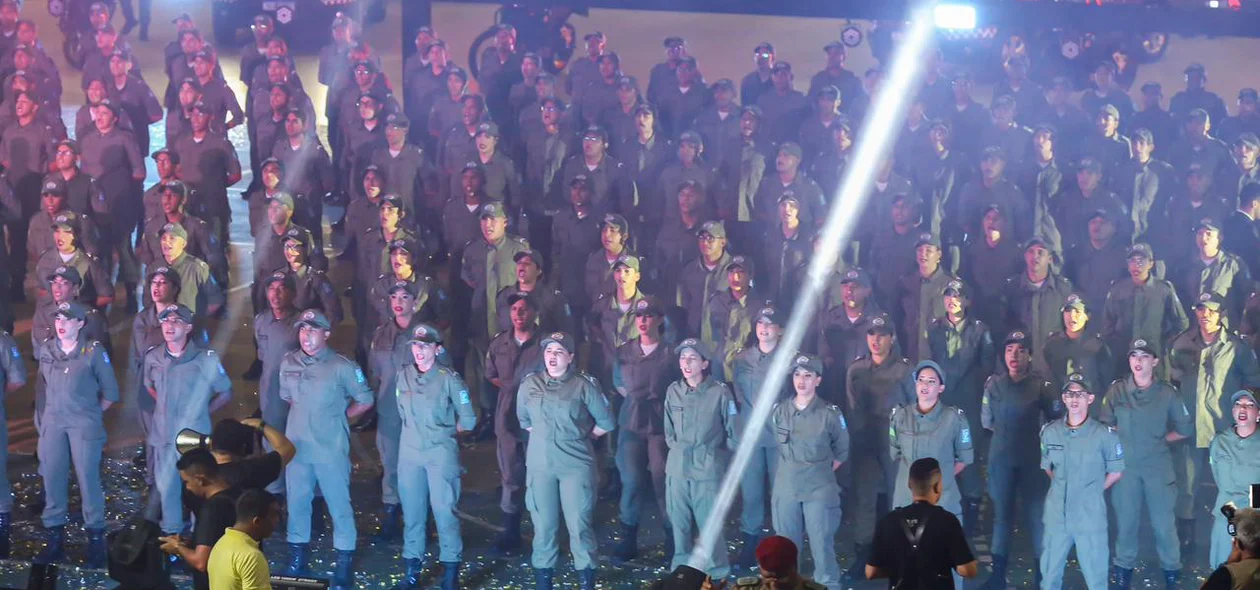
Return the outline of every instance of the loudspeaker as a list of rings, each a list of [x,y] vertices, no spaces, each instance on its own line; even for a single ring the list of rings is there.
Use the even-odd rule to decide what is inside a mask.
[[[199,433],[191,429],[183,429],[177,434],[176,443],[177,452],[181,455],[193,449],[202,447],[209,448],[211,444],[210,436]]]

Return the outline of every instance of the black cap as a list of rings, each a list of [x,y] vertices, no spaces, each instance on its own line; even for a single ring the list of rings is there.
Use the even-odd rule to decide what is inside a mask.
[[[1003,347],[1012,344],[1018,344],[1027,350],[1031,350],[1031,339],[1027,333],[1021,330],[1016,330],[1008,333],[1004,340]]]

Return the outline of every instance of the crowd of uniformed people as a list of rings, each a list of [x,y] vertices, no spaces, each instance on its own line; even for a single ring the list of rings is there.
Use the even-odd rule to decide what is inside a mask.
[[[590,31],[567,65],[520,50],[513,27],[501,25],[471,78],[433,27],[421,28],[397,88],[353,19],[337,16],[314,83],[326,85],[327,145],[316,132],[316,109],[270,16],[258,16],[239,59],[244,105],[223,78],[219,53],[185,14],[164,54],[167,85],[160,98],[146,82],[104,4],[92,5],[95,42],[84,47],[84,103],[71,130],[61,122],[61,79],[32,22],[1,2],[0,206],[8,234],[0,321],[12,329],[11,301],[35,296],[31,333],[39,373],[28,376],[13,337],[0,336],[7,391],[35,382],[46,563],[65,559],[69,475],[79,482],[89,566],[105,564],[105,507],[100,472],[106,408],[134,394],[143,418],[151,507],[165,535],[186,530],[176,437],[183,428],[209,433],[212,413],[239,394],[206,336],[225,311],[229,280],[249,282],[260,423],[284,433],[297,451],[269,490],[287,498],[288,572],[309,572],[313,522],[331,516],[336,588],[354,584],[355,509],[380,512],[379,540],[403,537],[404,586],[415,587],[432,562],[440,562],[442,588],[458,588],[463,549],[456,510],[465,469],[459,442],[494,439],[502,490],[497,554],[522,551],[522,519],[529,512],[536,588],[553,587],[561,516],[582,589],[596,588],[597,546],[606,534],[614,561],[636,560],[642,526],[663,525],[671,566],[685,564],[711,511],[736,444],[752,438],[757,446],[741,480],[735,560],[721,538],[704,568],[715,581],[755,565],[756,544],[771,531],[812,552],[814,584],[834,588],[861,576],[878,516],[910,501],[909,465],[928,456],[945,465],[941,503],[975,535],[983,504],[992,511],[990,589],[1006,588],[1014,528],[1030,532],[1041,588],[1059,588],[1073,546],[1088,588],[1131,587],[1142,527],[1150,526],[1167,588],[1178,587],[1185,563],[1222,563],[1230,552],[1222,504],[1246,504],[1249,484],[1260,482],[1260,439],[1256,431],[1260,305],[1253,274],[1260,273],[1260,118],[1256,89],[1243,89],[1233,109],[1208,88],[1205,68],[1191,63],[1167,111],[1159,84],[1142,84],[1136,106],[1113,61],[1100,63],[1083,89],[1058,76],[1045,88],[1029,78],[1029,57],[1008,55],[989,106],[976,102],[970,72],[948,72],[935,53],[890,155],[881,164],[856,234],[839,257],[768,422],[750,425],[749,414],[794,308],[825,217],[883,82],[883,71],[850,72],[843,42],[822,47],[807,88],[767,42],[755,46],[748,76],[707,82],[682,37],[665,38],[663,59],[643,82],[624,73],[606,35]],[[252,182],[246,188],[253,277],[228,273],[248,253],[229,252],[230,190],[244,175],[228,130],[246,124]],[[379,502],[350,496],[350,430],[373,429],[383,473]],[[114,305],[135,316],[130,342],[113,343],[103,314]],[[592,509],[600,498],[617,502],[617,529],[597,532]],[[853,564],[842,572],[835,536],[844,521],[855,540]],[[7,555],[11,493],[0,494],[0,550]],[[354,347],[337,354],[327,341],[350,318]],[[165,121],[165,146],[149,154],[149,125]],[[325,236],[324,205],[346,208]],[[438,547],[426,552],[426,520],[432,511]],[[330,280],[330,265],[349,265],[348,284]],[[130,378],[118,382],[110,357],[124,359]],[[159,178],[146,178],[144,157],[152,157]]]

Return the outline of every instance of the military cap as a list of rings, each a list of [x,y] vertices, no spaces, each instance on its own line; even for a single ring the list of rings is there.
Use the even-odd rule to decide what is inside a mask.
[[[500,218],[507,219],[507,214],[504,205],[499,202],[491,201],[481,206],[479,213],[479,218],[483,219],[488,218]]]
[[[549,344],[554,343],[558,344],[567,352],[571,354],[576,353],[576,345],[572,336],[563,332],[553,332],[540,341],[540,348],[545,350]]]
[[[719,220],[710,220],[712,221],[707,221],[702,224],[698,235],[702,236],[706,234],[714,238],[718,238],[725,239],[727,236],[725,225],[723,221]]]
[[[492,137],[497,138],[501,135],[497,124],[489,121],[478,123],[476,134],[481,135],[483,134]]]
[[[1259,404],[1254,393],[1248,390],[1239,390],[1232,394],[1231,399],[1231,405],[1237,404],[1241,399],[1247,399],[1251,401],[1253,405]]]
[[[520,263],[523,259],[528,258],[537,266],[541,269],[544,265],[544,260],[541,254],[535,249],[531,248],[515,253],[512,260],[516,263]]]
[[[946,380],[946,376],[942,367],[934,361],[930,360],[923,360],[918,363],[912,373],[913,378],[917,380],[921,372],[926,369],[931,369],[935,371],[941,384],[945,384]]]
[[[1071,293],[1065,300],[1065,304],[1061,307],[1061,312],[1066,312],[1070,310],[1085,311],[1087,310],[1086,304],[1083,298],[1079,295],[1075,293]]]
[[[605,226],[612,226],[617,228],[621,233],[626,234],[629,230],[629,225],[627,220],[622,215],[614,213],[607,213],[603,218],[599,224],[599,228],[602,230]]]
[[[687,338],[681,342],[676,346],[674,351],[675,355],[681,355],[684,350],[691,349],[705,360],[712,360],[712,353],[704,342],[696,338]]]
[[[798,353],[793,359],[790,372],[794,372],[798,369],[803,369],[815,375],[822,376],[824,367],[820,358],[814,355],[803,353]]]
[[[613,264],[613,268],[615,269],[620,266],[624,266],[632,269],[638,271],[640,270],[640,258],[634,254],[622,253]]]
[[[82,321],[86,321],[87,312],[87,308],[81,303],[77,301],[67,301],[59,304],[54,315],[68,319],[73,319]]]
[[[264,289],[277,282],[281,282],[292,291],[296,288],[294,278],[289,274],[282,271],[276,271],[266,277],[263,282]]]
[[[1219,294],[1212,292],[1205,292],[1200,294],[1194,308],[1203,308],[1218,311],[1222,309],[1225,303],[1224,297]]]
[[[646,296],[638,301],[637,301],[633,310],[633,315],[637,316],[644,315],[650,315],[660,317],[664,315],[665,311],[664,306],[660,300],[654,296]]]
[[[268,198],[270,202],[278,203],[286,207],[291,211],[294,209],[294,201],[292,196],[286,192],[278,192]]]
[[[316,309],[310,309],[303,311],[295,325],[299,328],[306,326],[324,330],[331,330],[332,326],[330,321],[323,311]]]
[[[1003,342],[1003,347],[1012,344],[1017,344],[1027,350],[1031,350],[1032,346],[1032,342],[1031,339],[1027,333],[1021,330],[1016,330],[1008,333]]]
[[[51,195],[65,197],[67,193],[65,182],[59,175],[51,175],[46,177],[41,188],[41,195]]]
[[[166,321],[173,318],[192,325],[194,316],[193,312],[187,306],[180,304],[174,304],[166,307],[160,312],[158,317],[159,321]]]
[[[159,231],[159,236],[170,235],[184,239],[186,242],[188,239],[188,233],[181,223],[166,223]]]
[[[1077,385],[1083,392],[1090,393],[1090,385],[1085,375],[1078,373],[1072,373],[1066,379],[1062,388],[1061,392],[1068,392],[1073,385]]]
[[[50,283],[56,278],[60,278],[77,285],[82,285],[82,277],[76,267],[63,265],[55,268],[45,279]]]
[[[872,286],[872,280],[869,273],[861,267],[854,267],[844,272],[840,279],[840,284],[849,283],[856,283],[860,286],[868,288]]]
[[[785,142],[779,146],[778,153],[782,154],[786,154],[794,156],[798,159],[802,157],[803,151],[800,145],[794,142]]]
[[[1148,260],[1154,260],[1153,252],[1149,244],[1143,242],[1139,242],[1130,246],[1127,251],[1126,259],[1131,259],[1135,257],[1142,257]]]
[[[938,235],[930,232],[924,232],[919,234],[916,240],[915,245],[916,248],[924,245],[931,245],[940,248],[941,246],[941,241]]]
[[[442,339],[440,333],[434,326],[426,323],[421,323],[412,329],[409,342],[412,343],[442,344]]]
[[[731,258],[731,260],[725,265],[725,269],[728,273],[734,268],[740,268],[750,275],[754,273],[755,269],[753,261],[748,257],[742,255],[738,255]]]
[[[1132,341],[1129,352],[1131,354],[1140,351],[1157,357],[1158,355],[1153,343],[1149,342],[1144,339],[1139,338]]]
[[[895,335],[895,328],[891,319],[886,312],[881,314],[872,319],[870,328],[868,330],[868,334],[884,334]]]

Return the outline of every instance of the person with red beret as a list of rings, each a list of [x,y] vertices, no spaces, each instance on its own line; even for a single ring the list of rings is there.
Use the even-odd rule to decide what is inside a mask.
[[[736,580],[734,590],[745,589],[778,590],[824,590],[826,587],[800,575],[797,569],[798,563],[798,550],[796,544],[785,536],[769,536],[757,545],[755,552],[760,575],[740,578]],[[725,581],[717,582],[707,578],[700,590],[724,590],[727,586]]]

